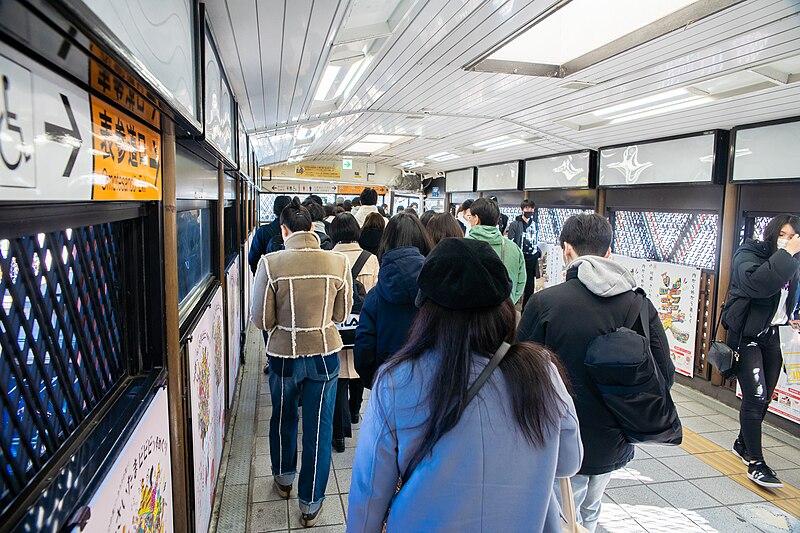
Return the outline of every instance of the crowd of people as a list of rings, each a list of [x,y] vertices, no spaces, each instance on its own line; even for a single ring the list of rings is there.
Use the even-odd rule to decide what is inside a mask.
[[[390,218],[373,189],[366,189],[356,201],[329,206],[313,195],[302,202],[282,195],[275,200],[276,220],[258,229],[248,260],[255,275],[252,320],[264,333],[272,408],[269,436],[274,489],[282,498],[290,499],[297,470],[298,410],[303,409],[302,454],[297,491],[304,527],[315,526],[322,510],[333,451],[342,452],[355,424],[360,426],[349,499],[347,531],[469,531],[505,529],[512,531],[563,531],[566,505],[585,529],[594,532],[600,515],[602,496],[613,472],[633,459],[635,442],[680,443],[680,424],[669,394],[675,373],[666,336],[654,305],[642,294],[630,272],[609,258],[614,234],[608,220],[596,214],[575,215],[565,222],[559,238],[568,268],[565,283],[534,293],[540,255],[534,203],[525,199],[514,221],[501,213],[496,197],[482,197],[459,205],[456,214],[400,210]],[[780,484],[761,456],[760,429],[781,356],[774,327],[796,316],[800,221],[793,218],[776,221],[773,233],[740,260],[731,294],[748,302],[747,310],[732,301],[725,319],[747,344],[741,354],[753,362],[742,366],[742,380],[756,367],[768,366],[764,376],[743,387],[742,432],[733,449],[749,464],[751,480],[769,488]],[[665,405],[665,430],[641,433],[622,423],[618,407],[608,393],[586,362],[600,341],[618,344],[632,335],[639,339],[637,355],[649,362],[654,393]],[[363,419],[360,414],[364,386],[372,390]],[[562,478],[568,479],[572,498],[562,498]]]

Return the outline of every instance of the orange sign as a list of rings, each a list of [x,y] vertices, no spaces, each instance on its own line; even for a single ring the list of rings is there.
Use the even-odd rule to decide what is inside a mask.
[[[93,159],[94,175],[93,200],[161,200],[161,137],[159,133],[100,99],[92,95],[91,104],[94,155]]]
[[[388,188],[384,186],[370,186],[352,185],[338,185],[338,194],[359,194],[367,188],[371,188],[377,191],[378,195],[386,195],[388,192]]]

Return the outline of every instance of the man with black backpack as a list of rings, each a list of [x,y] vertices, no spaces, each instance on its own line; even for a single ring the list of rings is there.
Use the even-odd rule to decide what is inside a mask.
[[[526,307],[521,320],[518,339],[542,343],[556,353],[566,369],[572,385],[585,456],[579,473],[572,478],[577,518],[589,531],[594,531],[600,514],[601,499],[613,471],[625,466],[634,456],[633,442],[652,442],[673,443],[680,441],[680,424],[668,392],[674,380],[674,370],[666,335],[656,310],[650,301],[635,289],[636,283],[629,271],[609,258],[613,232],[608,220],[596,214],[583,214],[568,218],[559,239],[568,268],[565,282],[534,294]],[[647,400],[646,410],[638,412],[638,421],[648,424],[648,428],[634,427],[626,410],[626,401],[643,394]],[[621,375],[634,377],[622,387],[613,381]],[[605,362],[615,366],[616,371],[603,373]],[[656,435],[650,430],[652,425],[660,427]],[[651,420],[651,412],[657,412],[656,420]]]

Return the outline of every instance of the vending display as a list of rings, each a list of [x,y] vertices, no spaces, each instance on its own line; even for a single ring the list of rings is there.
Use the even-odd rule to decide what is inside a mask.
[[[719,214],[713,213],[679,213],[624,211],[612,211],[610,221],[614,230],[614,240],[612,246],[614,253],[632,257],[709,269],[715,269],[718,237]]]
[[[560,244],[559,237],[565,221],[572,216],[580,214],[589,214],[594,213],[594,210],[588,209],[564,208],[552,208],[544,207],[538,209],[538,237],[540,243]]]

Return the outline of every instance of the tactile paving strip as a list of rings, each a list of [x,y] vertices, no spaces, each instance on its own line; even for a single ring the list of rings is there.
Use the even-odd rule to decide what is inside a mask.
[[[258,349],[258,341],[262,339],[259,331],[250,328],[247,333],[247,340],[245,344],[246,363],[242,368],[242,375],[230,422],[233,426],[233,436],[230,446],[230,452],[227,457],[227,466],[224,479],[220,480],[222,487],[222,497],[219,516],[216,526],[216,531],[228,533],[244,533],[247,525],[251,459],[254,452],[255,430],[259,374],[263,360]],[[218,486],[217,497],[220,491]]]

